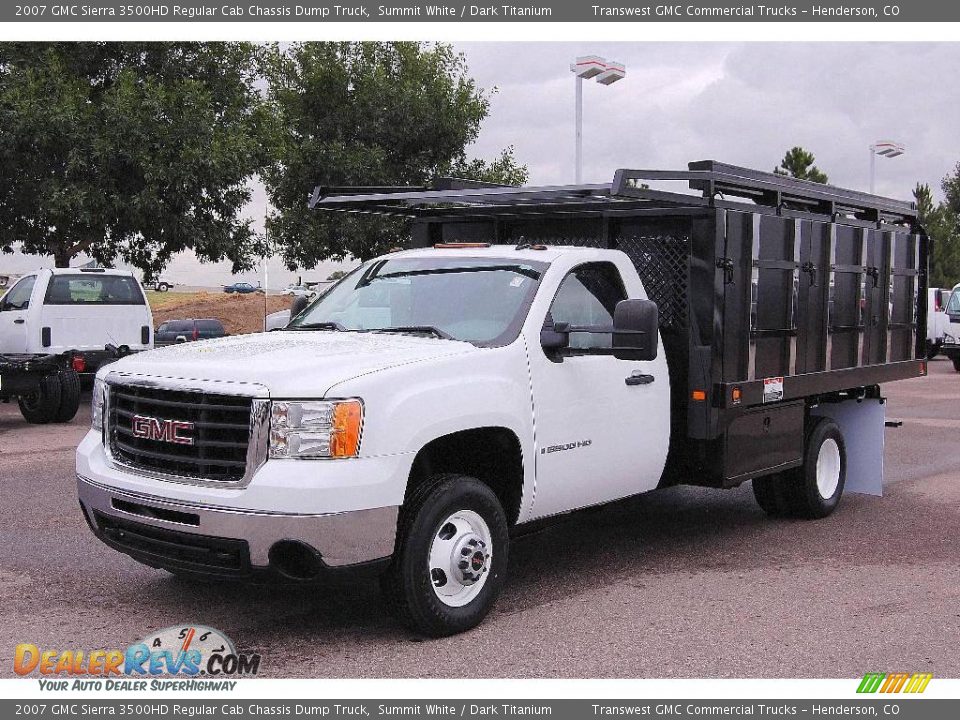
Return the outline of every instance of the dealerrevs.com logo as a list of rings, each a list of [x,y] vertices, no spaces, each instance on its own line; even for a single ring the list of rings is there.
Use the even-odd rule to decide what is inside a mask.
[[[32,643],[22,643],[16,646],[14,657],[14,671],[19,676],[40,675],[42,690],[140,690],[151,689],[192,689],[203,690],[232,689],[236,682],[220,682],[221,679],[255,675],[259,672],[260,655],[239,653],[231,639],[218,630],[200,625],[185,625],[165,628],[123,649],[67,650],[42,649]],[[176,685],[152,679],[169,676],[194,679],[202,676],[206,680]],[[54,679],[65,676],[70,679]]]
[[[933,676],[928,673],[867,673],[858,686],[857,693],[906,693],[910,694],[923,693]]]

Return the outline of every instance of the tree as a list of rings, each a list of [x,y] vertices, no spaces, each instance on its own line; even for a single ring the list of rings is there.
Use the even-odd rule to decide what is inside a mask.
[[[510,148],[491,162],[467,159],[465,148],[474,141],[489,110],[489,94],[468,77],[465,59],[446,45],[411,42],[312,42],[292,45],[276,59],[269,74],[270,95],[283,129],[272,163],[262,175],[275,211],[268,220],[269,234],[290,267],[313,267],[323,259],[366,258],[405,243],[409,236],[409,223],[401,219],[308,210],[307,199],[315,185],[427,186],[439,176],[455,176],[512,184],[526,181],[526,168],[517,164]]]
[[[929,185],[918,183],[913,192],[917,204],[918,221],[932,240],[932,252],[930,260],[930,275],[929,282],[931,287],[951,287],[960,280],[960,163],[954,175],[945,177],[941,185],[947,200],[941,203],[935,203]]]
[[[249,221],[237,216],[250,197],[247,181],[265,162],[263,137],[271,123],[255,84],[264,49],[247,43],[169,43],[97,42],[93,43],[0,43],[0,178],[0,249],[9,253],[17,243],[24,253],[53,255],[58,267],[68,266],[71,259],[84,252],[107,266],[119,257],[151,275],[162,269],[173,254],[191,247],[202,260],[231,259],[235,270],[246,268],[262,249]]]
[[[828,183],[828,176],[814,165],[815,159],[814,154],[796,145],[786,153],[779,166],[772,171],[777,174],[824,184]]]

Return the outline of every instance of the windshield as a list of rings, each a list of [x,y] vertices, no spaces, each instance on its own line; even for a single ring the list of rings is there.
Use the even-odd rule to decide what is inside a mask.
[[[946,307],[946,312],[950,314],[960,314],[960,289],[955,289],[952,293]]]
[[[288,327],[294,329],[408,332],[465,341],[484,346],[502,345],[513,341],[517,336],[546,265],[541,262],[517,262],[501,259],[471,258],[413,258],[378,259],[359,267],[294,319]]]

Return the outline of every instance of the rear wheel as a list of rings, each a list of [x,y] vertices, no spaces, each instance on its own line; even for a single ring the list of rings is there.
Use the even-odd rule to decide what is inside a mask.
[[[165,292],[169,290],[170,286],[166,283],[161,283],[157,286],[157,290],[160,292]]]
[[[758,503],[763,510],[773,517],[795,517],[813,519],[824,518],[834,511],[839,503],[845,485],[846,455],[844,440],[837,424],[828,418],[814,418],[807,432],[802,466],[774,475],[753,480],[753,490]]]
[[[754,495],[759,506],[771,517],[787,517],[791,515],[791,505],[785,491],[782,474],[777,474],[754,479],[752,483]]]
[[[953,366],[955,370],[955,371],[960,372],[960,356],[955,356],[951,358]]]
[[[27,422],[38,424],[45,424],[54,419],[59,409],[61,397],[61,389],[58,372],[46,376],[41,379],[37,387],[33,392],[19,397],[18,404],[22,415]]]
[[[935,358],[939,354],[941,347],[941,343],[928,340],[927,339],[925,357],[929,360]]]
[[[60,400],[57,411],[53,419],[54,422],[63,423],[70,422],[75,416],[79,408],[81,387],[80,380],[78,373],[70,367],[59,372]]]
[[[474,478],[458,475],[438,475],[425,482],[405,504],[399,527],[397,549],[391,567],[381,580],[382,590],[402,622],[415,631],[434,637],[444,636],[466,631],[480,623],[492,607],[502,587],[507,564],[509,540],[506,517],[498,499],[489,487]]]

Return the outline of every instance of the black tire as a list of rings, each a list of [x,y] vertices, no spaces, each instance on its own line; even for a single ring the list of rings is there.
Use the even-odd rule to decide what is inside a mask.
[[[790,517],[792,513],[792,506],[787,493],[784,488],[783,475],[775,474],[752,480],[753,493],[758,504],[770,517]]]
[[[807,519],[821,519],[831,514],[839,504],[844,489],[846,469],[846,454],[844,440],[839,428],[833,420],[823,417],[813,419],[806,435],[803,466],[783,473],[783,489],[790,507],[790,514],[795,517]],[[827,445],[825,463],[829,468],[831,449],[835,450],[839,464],[839,475],[830,497],[825,497],[818,482],[818,464],[821,448],[831,442],[836,446]]]
[[[51,374],[42,378],[34,392],[18,397],[18,404],[22,415],[27,422],[35,424],[45,424],[54,419],[59,409],[61,396],[61,389],[58,374]]]
[[[417,632],[434,637],[446,636],[466,631],[478,625],[491,609],[499,594],[505,578],[508,560],[509,538],[506,517],[498,498],[488,486],[474,478],[461,475],[445,474],[432,477],[421,485],[404,504],[398,527],[397,544],[391,566],[381,578],[381,588],[386,599],[402,623]],[[489,529],[491,551],[485,579],[478,593],[463,606],[455,607],[442,601],[435,590],[429,564],[430,551],[436,538],[440,538],[449,518],[460,511],[471,511],[481,517]]]
[[[156,289],[160,292],[165,292],[169,290],[169,286],[165,283],[160,283]]]
[[[941,343],[928,340],[926,344],[926,349],[925,356],[928,361],[934,358],[939,354],[941,347]]]
[[[951,358],[953,366],[955,371],[960,372],[960,356],[955,356]]]
[[[71,368],[66,368],[59,373],[60,393],[60,403],[52,422],[63,423],[70,422],[77,414],[80,404],[81,383],[78,373]]]

